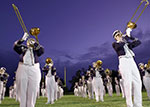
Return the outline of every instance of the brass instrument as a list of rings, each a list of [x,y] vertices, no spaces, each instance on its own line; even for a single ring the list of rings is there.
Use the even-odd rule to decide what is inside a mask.
[[[48,57],[48,59],[47,57],[45,61],[46,63],[47,64],[53,64],[53,63],[52,59]]]
[[[128,23],[127,22],[127,26],[125,30],[128,28],[135,29],[137,27],[136,22],[137,22],[144,11],[149,4],[149,1],[147,0],[142,0],[137,8],[135,12]],[[142,10],[140,14],[135,20],[135,22],[132,21],[136,14],[142,4],[142,3],[146,2],[144,9]]]
[[[97,60],[96,64],[96,68],[97,68],[101,67],[102,63],[102,61],[101,60]]]
[[[147,61],[149,62],[145,65],[146,69],[150,69],[150,60]]]
[[[36,27],[35,28],[31,28],[30,30],[30,34],[35,37],[37,42],[39,43],[38,36],[39,32],[40,34],[40,29]]]
[[[105,73],[105,74],[110,76],[112,73],[108,68],[104,71]]]
[[[20,13],[18,8],[13,4],[12,5],[13,7],[17,17],[19,21],[24,32],[25,34],[25,32],[28,33],[29,36],[29,34],[27,28],[26,27]],[[37,35],[40,33],[40,29],[36,27],[35,28],[31,28],[30,33],[33,37],[34,36],[37,42],[38,44],[39,42]]]

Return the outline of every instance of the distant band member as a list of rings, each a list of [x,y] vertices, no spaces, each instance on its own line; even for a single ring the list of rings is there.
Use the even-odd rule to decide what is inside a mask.
[[[55,96],[55,88],[56,86],[55,79],[52,66],[53,66],[53,62],[51,58],[47,58],[46,60],[46,64],[43,69],[44,72],[47,72],[46,79],[46,88],[47,96],[48,100],[47,98],[47,103],[45,104],[54,104]]]
[[[75,82],[74,89],[74,95],[77,96],[78,96],[78,91],[79,93],[78,88],[78,82]]]
[[[20,107],[34,107],[36,102],[37,95],[37,91],[38,93],[41,78],[41,74],[39,61],[39,57],[44,53],[44,48],[34,39],[32,38],[26,39],[30,36],[26,33],[24,33],[23,37],[19,40],[14,43],[14,49],[20,56],[20,58],[16,75],[17,95],[19,99],[20,103]],[[24,40],[25,42],[27,39],[27,46],[23,44]]]
[[[103,96],[103,91],[104,89],[102,77],[100,73],[100,72],[104,71],[103,70],[102,66],[101,68],[102,62],[103,61],[99,60],[96,62],[97,63],[92,66],[95,67],[95,74],[93,78],[93,86],[95,94],[96,100],[96,102],[102,101],[103,102],[104,101]]]
[[[111,85],[112,80],[110,76],[108,75],[106,76],[107,82],[106,86],[108,91],[109,96],[112,96],[113,92],[112,83]]]
[[[86,86],[87,83],[85,79],[85,76],[82,76],[81,80],[82,78],[82,85],[83,83],[82,90],[82,97],[85,98],[87,97],[87,84]]]
[[[125,35],[122,34],[121,31],[118,30],[114,31],[113,36],[116,41],[112,45],[118,56],[119,60],[119,70],[121,74],[122,78],[124,82],[125,91],[126,97],[126,101],[127,107],[142,107],[142,95],[141,91],[142,85],[139,71],[136,64],[134,60],[134,56],[135,56],[132,50],[132,49],[141,44],[141,43],[138,39],[131,36],[130,33],[133,30],[129,28],[128,28]],[[132,97],[132,90],[133,89],[134,100],[134,104],[133,106]],[[128,41],[131,40],[132,42]]]
[[[143,63],[140,63],[139,66],[140,69],[138,69],[142,72],[143,76],[143,82],[147,92],[148,99],[150,100],[150,59],[149,62],[146,66],[146,68]]]
[[[94,99],[93,88],[92,82],[93,80],[91,70],[92,72],[93,68],[90,68],[87,72],[86,76],[87,80],[87,86],[89,99]]]

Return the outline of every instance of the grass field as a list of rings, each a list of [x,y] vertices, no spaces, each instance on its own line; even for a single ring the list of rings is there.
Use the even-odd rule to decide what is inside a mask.
[[[77,96],[71,95],[66,95],[64,96],[53,104],[54,105],[47,105],[45,104],[47,100],[46,98],[40,97],[41,98],[37,99],[36,106],[34,107],[126,107],[125,103],[125,99],[121,98],[121,96],[116,96],[114,93],[113,97],[109,97],[107,93],[106,96],[104,98],[104,102],[98,102],[98,103],[94,100],[90,100],[87,98],[75,97]],[[0,107],[19,107],[19,103],[17,102],[13,99],[11,99],[7,97],[5,97],[5,98],[2,102],[2,104],[0,104]],[[147,96],[145,92],[143,92],[143,107],[150,107],[150,102],[147,98]]]

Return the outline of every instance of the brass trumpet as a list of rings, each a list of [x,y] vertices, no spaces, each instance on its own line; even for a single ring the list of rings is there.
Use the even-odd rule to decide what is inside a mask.
[[[137,26],[136,22],[137,22],[144,11],[149,4],[149,1],[147,0],[142,0],[137,8],[135,12],[128,23],[127,22],[127,26],[125,30],[128,28],[135,29]],[[136,14],[142,4],[142,3],[146,2],[144,9],[141,11],[140,15],[136,18],[135,22],[132,21]]]
[[[150,60],[148,60],[148,62],[145,67],[147,68],[145,69],[150,69]]]
[[[97,60],[96,64],[96,68],[97,68],[101,67],[102,63],[102,61],[101,60]]]
[[[45,61],[46,63],[47,64],[53,64],[53,63],[52,59],[48,57],[48,59],[47,57]]]
[[[28,35],[29,35],[28,31],[25,25],[20,13],[18,8],[13,4],[12,5],[13,7],[17,17],[19,21],[24,32],[28,33]],[[35,28],[31,28],[30,30],[30,34],[35,37],[36,40],[39,44],[38,35],[40,33],[40,29],[36,27]]]
[[[105,72],[105,74],[110,76],[111,75],[111,71],[107,68],[104,72]]]

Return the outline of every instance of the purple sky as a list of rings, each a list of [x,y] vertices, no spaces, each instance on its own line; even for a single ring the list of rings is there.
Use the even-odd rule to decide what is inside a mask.
[[[13,50],[13,44],[16,40],[21,38],[23,34],[23,31],[19,22],[16,16],[11,4],[14,3],[18,7],[21,14],[26,25],[28,30],[32,27],[38,27],[42,30],[39,35],[39,39],[40,43],[44,46],[45,50],[44,55],[40,58],[41,68],[44,64],[46,57],[50,57],[53,59],[59,75],[63,77],[63,67],[66,66],[67,68],[67,80],[71,79],[72,75],[74,75],[77,70],[83,67],[87,68],[89,64],[96,60],[100,59],[104,62],[103,68],[117,69],[118,63],[117,56],[111,45],[113,41],[112,34],[114,30],[119,29],[123,31],[126,27],[126,23],[128,22],[135,11],[141,0],[0,0],[0,29],[0,36],[1,34],[0,43],[0,66],[5,66],[11,76],[14,76],[13,72],[16,70],[19,58],[17,54]],[[150,59],[150,6],[144,12],[137,23],[138,26],[132,33],[142,41],[142,45],[135,49],[136,55],[136,59],[138,63],[142,61],[142,62],[147,63],[147,60]],[[144,3],[140,9],[141,10],[144,5]]]

